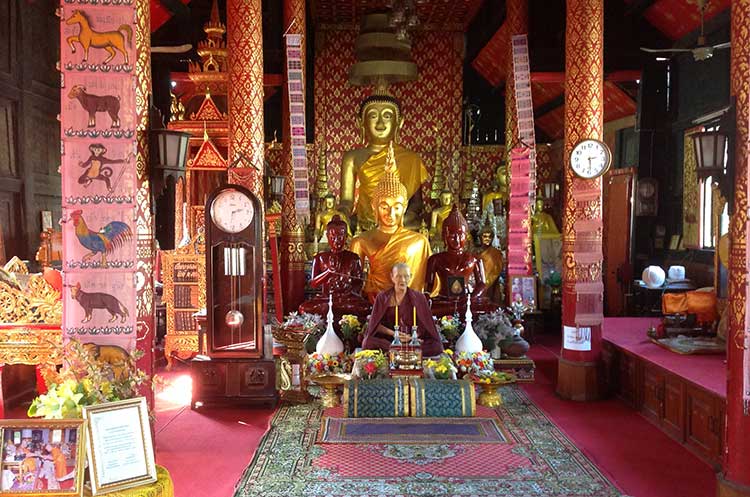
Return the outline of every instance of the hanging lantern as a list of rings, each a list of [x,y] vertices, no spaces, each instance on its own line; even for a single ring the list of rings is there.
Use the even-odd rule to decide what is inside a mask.
[[[711,177],[717,178],[725,173],[726,161],[725,163],[728,137],[723,133],[716,131],[694,133],[692,136],[695,152],[696,162],[696,173],[699,180]]]

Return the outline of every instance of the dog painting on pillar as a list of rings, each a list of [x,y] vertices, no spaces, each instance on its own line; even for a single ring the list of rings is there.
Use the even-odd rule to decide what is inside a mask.
[[[125,323],[129,315],[127,308],[115,297],[109,294],[100,292],[93,292],[91,293],[82,291],[80,282],[71,288],[71,297],[78,302],[83,309],[85,314],[82,323],[89,322],[92,318],[93,311],[99,309],[106,310],[110,315],[109,323],[115,322],[119,318],[123,324]]]

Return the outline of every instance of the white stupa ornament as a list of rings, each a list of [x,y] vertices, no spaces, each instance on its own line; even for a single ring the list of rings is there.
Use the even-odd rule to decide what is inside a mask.
[[[455,350],[457,353],[464,352],[471,353],[480,352],[484,349],[480,339],[473,329],[472,322],[472,314],[470,306],[470,296],[467,296],[466,325],[465,330],[458,339],[455,346]]]
[[[327,315],[327,326],[326,330],[317,343],[316,348],[316,352],[319,354],[326,354],[335,355],[344,351],[344,345],[341,339],[336,334],[333,328],[333,319],[334,317],[332,307],[332,296],[329,294],[329,307]]]

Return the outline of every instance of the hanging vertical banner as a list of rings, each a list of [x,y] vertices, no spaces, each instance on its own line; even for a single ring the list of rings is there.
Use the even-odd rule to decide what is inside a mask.
[[[522,144],[530,149],[529,159],[530,163],[529,180],[529,199],[533,205],[536,189],[536,158],[535,141],[534,120],[529,59],[529,53],[527,35],[512,35],[512,48],[514,79],[514,87],[518,128],[518,137]]]
[[[530,225],[530,211],[529,192],[531,177],[530,149],[523,147],[511,150],[511,178],[508,220],[508,275],[531,275],[530,247],[531,241],[529,223]]]
[[[742,348],[743,358],[743,385],[742,389],[743,403],[743,412],[745,416],[750,415],[750,238],[747,237],[750,235],[750,220],[746,220],[745,231],[745,266],[746,270],[745,277],[745,312],[744,335],[740,341],[737,337],[732,337],[735,341],[735,345]],[[750,181],[747,181],[746,189],[746,193],[750,193]],[[732,250],[730,246],[730,255]]]
[[[306,153],[305,96],[305,81],[302,68],[304,53],[302,53],[302,35],[298,34],[285,34],[286,44],[287,76],[287,88],[288,92],[292,163],[294,184],[296,217],[301,224],[307,224],[310,218],[309,183]]]
[[[84,343],[133,350],[136,342],[136,293],[134,281],[137,260],[135,214],[136,190],[136,131],[135,56],[136,6],[131,2],[96,3],[83,0],[61,0],[59,12],[61,20],[61,168],[63,201],[62,210],[64,293],[63,333],[65,338],[75,338]]]

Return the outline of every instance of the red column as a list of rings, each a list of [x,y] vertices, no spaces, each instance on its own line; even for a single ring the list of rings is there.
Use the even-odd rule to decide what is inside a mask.
[[[296,311],[304,299],[305,276],[304,267],[306,257],[304,250],[304,232],[296,218],[294,185],[293,180],[293,169],[291,151],[291,134],[289,118],[289,107],[287,85],[283,84],[282,113],[282,123],[283,127],[282,138],[283,161],[282,174],[286,177],[282,202],[281,267],[283,286],[283,304],[285,313]],[[305,0],[284,0],[283,9],[283,28],[291,34],[302,34],[302,52],[305,53],[306,47]],[[303,74],[307,74],[304,56],[302,62]],[[285,82],[287,78],[287,65],[284,65]]]
[[[745,332],[746,276],[746,228],[748,220],[748,202],[747,193],[749,148],[748,143],[748,121],[750,109],[750,70],[748,63],[750,56],[750,0],[733,0],[731,8],[731,44],[730,92],[736,99],[736,111],[735,184],[734,213],[731,218],[730,233],[729,321],[727,356],[727,389],[724,472],[718,475],[718,496],[723,497],[750,497],[750,416],[743,413],[743,357],[746,352],[742,349]]]
[[[238,167],[229,171],[230,182],[243,185],[263,199],[263,175],[264,171],[263,66],[262,15],[261,0],[227,0],[227,37],[229,82],[228,93],[229,163]]]
[[[136,173],[138,192],[136,199],[137,264],[135,277],[136,285],[136,316],[137,348],[145,353],[136,365],[149,376],[153,378],[154,364],[154,350],[156,331],[155,327],[154,284],[153,272],[155,256],[154,221],[151,212],[151,199],[149,179],[149,107],[151,87],[150,0],[136,0],[136,19],[137,27],[135,35],[136,49],[136,82],[137,142]],[[154,393],[150,385],[141,392],[147,399],[150,407],[154,407]]]
[[[566,16],[566,80],[565,103],[563,250],[563,299],[562,320],[564,329],[590,329],[591,348],[587,351],[568,350],[563,346],[559,367],[557,392],[561,397],[573,400],[592,400],[600,395],[597,367],[601,352],[601,301],[603,286],[598,295],[582,294],[582,288],[588,283],[588,293],[602,285],[602,215],[601,204],[602,198],[601,179],[585,180],[575,176],[570,167],[569,155],[575,144],[585,138],[602,139],[603,129],[603,0],[568,0]],[[582,264],[579,257],[585,253],[588,262]],[[598,315],[598,319],[591,319],[594,314]]]

